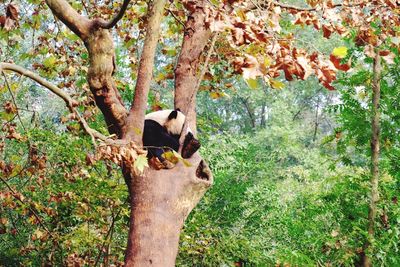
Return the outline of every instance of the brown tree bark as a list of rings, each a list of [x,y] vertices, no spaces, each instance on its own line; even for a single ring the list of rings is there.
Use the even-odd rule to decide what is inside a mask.
[[[379,107],[380,95],[381,64],[381,60],[378,52],[377,52],[374,60],[373,71],[374,78],[373,79],[373,94],[372,117],[371,155],[371,177],[370,182],[371,186],[370,197],[370,201],[368,219],[368,239],[364,245],[364,249],[363,266],[368,267],[372,266],[372,262],[370,257],[368,255],[367,250],[370,252],[373,250],[371,243],[374,237],[374,228],[377,209],[377,203],[379,199],[379,190],[378,186],[379,180],[379,167],[380,145],[380,111]]]
[[[213,181],[211,170],[196,152],[184,165],[181,161],[175,168],[170,170],[159,170],[147,169],[140,175],[134,171],[133,162],[121,162],[123,174],[127,182],[130,197],[131,213],[127,247],[125,261],[125,266],[174,266],[178,248],[180,232],[185,219],[189,213],[197,204]],[[123,11],[127,7],[129,0],[125,0],[120,12],[110,23],[97,19],[90,20],[80,15],[64,0],[45,0],[54,15],[82,39],[89,52],[90,64],[88,74],[88,82],[97,104],[104,116],[110,133],[116,134],[121,140],[121,144],[133,141],[140,146],[148,94],[154,66],[154,57],[159,35],[160,24],[166,0],[154,0],[149,12],[146,37],[141,57],[135,94],[132,107],[129,112],[124,106],[117,89],[113,78],[115,57],[112,37],[108,28],[116,24]],[[195,131],[195,97],[198,87],[197,71],[200,57],[211,35],[210,31],[206,26],[206,1],[199,0],[198,2],[190,2],[197,7],[188,18],[186,25],[184,40],[175,75],[175,106],[187,114],[187,120],[191,128]]]
[[[132,140],[136,143],[142,145],[142,136],[144,124],[144,120],[151,80],[152,80],[152,76],[154,64],[154,57],[159,38],[159,33],[164,7],[166,3],[166,0],[158,0],[153,2],[153,5],[148,15],[148,20],[146,36],[139,66],[138,77],[136,82],[135,93],[132,106],[127,121],[127,129],[125,130],[126,134],[125,138]]]
[[[166,170],[161,170],[147,169],[143,175],[135,176],[132,183],[131,217],[127,251],[125,262],[126,266],[157,266],[162,267],[175,266],[175,262],[178,250],[180,232],[184,222],[189,213],[197,204],[212,182],[212,177],[208,168],[197,153],[189,160],[191,167],[186,166],[182,163],[178,163],[174,169]]]
[[[198,79],[197,73],[199,69],[200,57],[212,34],[206,23],[207,16],[205,10],[208,1],[200,0],[194,3],[191,9],[193,11],[189,14],[187,22],[185,24],[185,31],[181,51],[175,71],[175,108],[179,108],[185,115],[186,113],[189,122],[189,126],[194,133],[196,133],[196,114],[195,107],[197,90],[196,86]]]

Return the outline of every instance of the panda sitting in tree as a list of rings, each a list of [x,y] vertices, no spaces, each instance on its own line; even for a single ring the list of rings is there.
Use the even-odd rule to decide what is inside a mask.
[[[170,110],[163,110],[150,113],[145,116],[145,120],[143,138],[143,144],[148,152],[147,156],[152,166],[157,169],[164,168],[168,169],[172,168],[176,165],[166,159],[163,154],[171,150],[178,151],[180,145],[179,140],[182,133],[186,117],[179,109]],[[194,138],[193,134],[188,127],[182,149],[182,158],[189,158],[200,148],[200,144],[198,140]],[[153,161],[159,161],[158,164]]]

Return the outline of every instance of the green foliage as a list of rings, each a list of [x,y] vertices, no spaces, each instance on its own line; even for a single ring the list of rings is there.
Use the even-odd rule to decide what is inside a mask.
[[[354,266],[360,259],[360,254],[366,233],[368,206],[368,169],[357,167],[340,167],[329,171],[330,157],[321,153],[318,148],[306,147],[300,138],[304,132],[299,128],[275,127],[269,131],[262,131],[253,136],[233,136],[219,135],[207,145],[207,152],[216,180],[215,184],[189,218],[182,233],[178,266],[232,266],[236,261],[251,266],[271,266],[279,263],[302,266],[328,265],[339,266]],[[381,262],[397,264],[400,259],[393,251],[397,251],[398,229],[395,222],[399,217],[399,207],[392,202],[397,182],[389,176],[382,186],[383,191],[388,192],[388,196],[382,196],[383,205],[390,207],[393,222],[388,230],[383,224],[378,223],[379,234],[376,241],[380,244],[379,257]],[[284,133],[289,134],[287,139],[280,138]]]
[[[19,265],[37,266],[48,264],[60,266],[64,264],[67,258],[77,255],[87,263],[93,264],[102,245],[107,250],[114,263],[121,262],[124,249],[122,244],[126,244],[127,222],[130,215],[126,204],[127,194],[125,183],[120,177],[118,170],[100,163],[90,166],[85,165],[86,152],[91,146],[89,139],[77,138],[67,134],[55,134],[47,130],[36,129],[29,132],[30,144],[37,147],[40,155],[46,155],[46,168],[42,171],[11,176],[7,178],[7,184],[19,192],[23,197],[21,202],[10,196],[2,199],[3,204],[0,208],[0,219],[4,219],[5,234],[0,235],[0,265],[11,266],[21,266]],[[24,151],[24,144],[18,143],[8,143],[8,151]],[[14,162],[19,162],[24,166],[29,166],[29,158],[7,157]],[[114,234],[108,233],[111,220],[115,220]],[[3,183],[0,187],[1,191],[5,189]]]

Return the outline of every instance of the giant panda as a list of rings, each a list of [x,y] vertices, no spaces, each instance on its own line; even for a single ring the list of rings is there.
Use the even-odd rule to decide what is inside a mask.
[[[163,153],[171,149],[177,151],[179,150],[179,140],[182,132],[186,117],[179,109],[173,110],[169,109],[167,110],[163,110],[150,113],[145,116],[144,130],[143,135],[143,145],[148,151],[148,159],[151,159],[155,157],[160,161],[164,168],[173,168],[175,165],[164,158]],[[182,158],[190,158],[200,147],[200,143],[194,137],[190,129],[188,128],[183,145],[182,152]]]

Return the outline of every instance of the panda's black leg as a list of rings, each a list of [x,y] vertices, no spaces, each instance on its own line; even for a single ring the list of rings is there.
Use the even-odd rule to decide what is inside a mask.
[[[190,131],[185,137],[185,138],[182,149],[182,157],[185,158],[190,158],[200,147],[201,146],[198,140],[194,138],[193,134]]]

